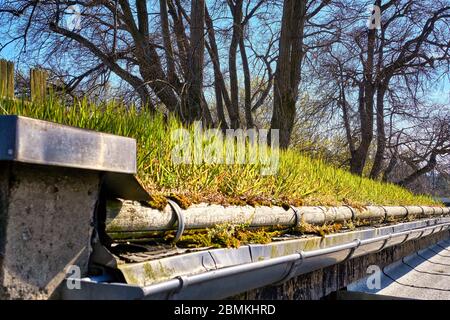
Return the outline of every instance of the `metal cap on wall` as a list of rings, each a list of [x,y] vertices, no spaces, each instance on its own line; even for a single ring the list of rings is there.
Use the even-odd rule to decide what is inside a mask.
[[[106,191],[112,193],[107,195],[132,200],[147,200],[149,196],[135,178],[136,170],[136,140],[129,138],[67,126],[51,122],[12,115],[0,116],[0,161],[8,161],[31,164],[72,168],[105,172],[105,185]]]

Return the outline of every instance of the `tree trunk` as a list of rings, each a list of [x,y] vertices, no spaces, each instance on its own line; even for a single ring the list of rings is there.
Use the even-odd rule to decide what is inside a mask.
[[[197,120],[201,120],[204,113],[203,110],[204,106],[202,97],[203,77],[204,47],[205,49],[204,34],[205,8],[204,0],[194,0],[191,2],[190,43],[191,51],[189,57],[189,67],[188,92],[187,110],[183,110],[183,117],[190,123]]]
[[[383,82],[377,89],[376,108],[377,140],[377,149],[370,175],[370,178],[374,179],[378,178],[382,170],[382,166],[384,158],[386,147],[386,139],[384,117],[384,97],[386,90],[386,86]]]
[[[300,82],[301,61],[303,57],[303,53],[302,49],[303,43],[303,31],[306,18],[306,1],[284,0],[281,33],[279,44],[279,54],[275,76],[274,87],[274,105],[271,123],[271,129],[279,129],[280,148],[288,148],[296,114],[296,104],[298,97],[298,86]]]
[[[350,171],[355,174],[362,175],[366,162],[369,150],[373,137],[373,108],[374,94],[373,75],[374,63],[375,41],[375,36],[376,32],[375,29],[368,29],[368,40],[367,61],[363,61],[364,69],[364,79],[363,84],[360,85],[359,102],[359,112],[361,131],[361,140],[359,145],[351,159],[350,164]]]
[[[245,47],[243,33],[241,36],[239,43],[239,50],[240,50],[244,76],[245,91],[244,108],[245,112],[246,124],[247,128],[253,128],[254,124],[252,115],[251,98],[251,78],[249,66]]]
[[[136,7],[137,11],[138,23],[139,28],[135,25],[134,15],[128,1],[124,0],[118,0],[122,9],[124,21],[135,43],[135,55],[139,65],[139,71],[142,77],[166,107],[169,111],[179,113],[177,106],[179,105],[178,99],[171,87],[167,83],[167,78],[163,70],[159,56],[154,46],[150,43],[148,33],[148,16],[146,3],[143,1],[137,1],[138,6]]]
[[[166,0],[169,8],[168,12],[171,16],[174,24],[174,29],[178,51],[178,57],[184,77],[186,78],[189,72],[188,63],[188,53],[190,50],[189,42],[185,32],[185,28],[182,17],[181,13],[177,12],[176,8],[172,0]]]
[[[167,8],[167,0],[159,0],[160,6],[160,14],[161,24],[165,54],[166,61],[167,65],[167,76],[170,84],[176,87],[179,85],[177,79],[175,66],[173,49],[170,34],[168,15]]]
[[[208,11],[207,7],[205,7],[205,23],[207,28],[209,44],[207,47],[211,60],[213,64],[214,76],[214,84],[216,100],[216,106],[218,114],[218,119],[220,123],[222,130],[228,129],[228,125],[225,116],[223,102],[230,115],[231,102],[229,96],[221,70],[218,50],[215,35],[213,23]]]
[[[402,186],[406,186],[410,184],[424,174],[428,173],[429,172],[435,168],[437,163],[437,154],[433,152],[430,156],[430,158],[425,166],[415,171],[411,174],[402,180],[397,183]]]
[[[152,102],[151,99],[150,93],[148,91],[146,86],[142,85],[143,86],[134,87],[134,88],[139,95],[141,102],[141,108],[144,108],[151,111],[151,112],[155,112],[156,111],[155,107]]]
[[[346,137],[349,148],[350,155],[354,156],[353,155],[355,151],[354,141],[353,141],[351,125],[350,122],[348,106],[346,97],[345,92],[345,88],[343,82],[342,71],[341,73],[340,98],[340,103],[342,111],[342,117],[346,134]]]
[[[394,154],[391,158],[387,167],[383,174],[382,179],[382,181],[386,182],[389,180],[390,176],[390,175],[394,169],[398,161],[397,157]]]
[[[243,0],[236,0],[235,5],[229,0],[229,5],[232,12],[233,18],[233,31],[232,38],[229,50],[229,62],[230,84],[231,108],[230,118],[230,122],[231,128],[236,129],[240,127],[239,110],[239,86],[238,82],[237,61],[237,51],[241,34],[242,8]]]

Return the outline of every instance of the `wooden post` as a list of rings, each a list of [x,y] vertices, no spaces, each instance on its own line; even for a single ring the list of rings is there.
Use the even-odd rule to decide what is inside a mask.
[[[47,95],[47,81],[48,75],[46,71],[44,70],[35,69],[31,69],[30,72],[31,95],[31,100],[35,102],[44,102]]]
[[[0,62],[0,97],[14,98],[14,63],[1,59]]]
[[[4,60],[0,60],[0,97],[3,97],[5,92],[6,74],[5,62]]]
[[[14,81],[14,64],[13,62],[9,62],[7,63],[8,69],[8,78],[7,76],[8,82],[8,95],[6,95],[10,98],[14,98],[14,90],[15,86]]]
[[[14,63],[3,59],[1,59],[0,62],[0,97],[5,97],[10,99],[14,98]]]

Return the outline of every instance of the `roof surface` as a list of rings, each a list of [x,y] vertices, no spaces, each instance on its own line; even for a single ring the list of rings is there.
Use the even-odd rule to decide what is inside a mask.
[[[381,276],[381,289],[368,289],[367,284],[367,278],[361,280],[348,287],[348,290],[375,294],[387,296],[413,299],[430,300],[450,300],[450,239],[447,239],[407,257],[389,266],[383,268]]]

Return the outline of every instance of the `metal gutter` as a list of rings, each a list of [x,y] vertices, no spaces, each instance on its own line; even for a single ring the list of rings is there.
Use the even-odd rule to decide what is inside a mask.
[[[286,281],[293,277],[336,264],[355,257],[378,251],[392,245],[408,241],[410,235],[414,234],[415,239],[438,232],[450,229],[450,222],[441,225],[406,231],[391,235],[382,236],[361,241],[357,239],[351,242],[323,249],[299,253],[258,262],[254,262],[195,275],[182,277],[158,284],[142,288],[146,299],[221,299],[254,289]],[[396,240],[384,246],[385,240]]]
[[[380,251],[388,247],[450,229],[450,218],[442,218],[417,222],[407,223],[381,228],[374,228],[341,234],[333,235],[319,242],[323,247],[311,250],[301,249],[295,249],[310,243],[317,243],[315,239],[300,239],[278,242],[266,245],[254,245],[243,247],[239,249],[218,249],[161,259],[153,262],[163,266],[176,259],[180,265],[190,266],[191,270],[178,275],[172,274],[170,279],[144,286],[134,285],[123,286],[123,284],[112,283],[108,284],[102,283],[96,287],[94,282],[83,280],[82,285],[87,295],[92,296],[92,289],[96,291],[95,299],[109,299],[117,297],[122,291],[122,298],[145,299],[221,299],[254,289],[284,282],[293,277],[336,264],[357,257]],[[80,298],[83,294],[83,290],[65,290],[63,295],[65,299]],[[266,251],[271,251],[284,254],[275,257],[268,255]],[[196,266],[192,263],[197,260],[203,270],[194,271]],[[335,245],[328,245],[337,241],[339,237],[342,243]],[[139,264],[144,271],[146,263]],[[209,255],[210,261],[205,259]],[[228,265],[222,264],[226,260]]]

